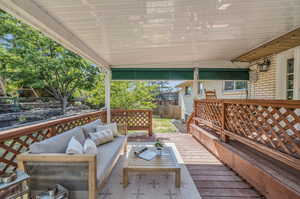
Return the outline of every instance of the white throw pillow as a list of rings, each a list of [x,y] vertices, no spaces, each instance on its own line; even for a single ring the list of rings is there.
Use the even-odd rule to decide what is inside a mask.
[[[87,154],[97,154],[97,147],[95,143],[90,139],[89,138],[85,140],[83,150],[84,148],[84,153]]]
[[[92,139],[97,146],[103,144],[104,144],[113,140],[114,138],[113,139],[113,134],[111,130],[109,129],[105,129],[107,130],[98,131],[95,133],[91,133],[89,134],[91,139]]]
[[[118,131],[117,124],[115,123],[109,123],[111,124],[99,125],[96,127],[96,132],[102,131],[108,129],[110,129],[112,132],[114,137],[117,137],[118,135]]]
[[[69,154],[83,154],[83,148],[79,141],[77,140],[76,139],[74,135],[70,140],[68,144],[68,146],[66,150],[66,153]]]

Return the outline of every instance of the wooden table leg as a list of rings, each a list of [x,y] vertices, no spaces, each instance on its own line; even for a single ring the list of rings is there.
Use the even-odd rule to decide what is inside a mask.
[[[123,188],[126,188],[128,185],[128,170],[125,168],[123,168]]]
[[[180,188],[181,184],[181,177],[180,168],[178,168],[177,170],[176,168],[175,175],[175,186],[178,188]]]

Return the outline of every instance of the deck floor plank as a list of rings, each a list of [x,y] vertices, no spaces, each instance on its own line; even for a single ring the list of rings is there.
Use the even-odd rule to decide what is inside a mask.
[[[203,199],[220,199],[224,198],[228,199],[257,198],[261,198],[260,194],[255,190],[247,183],[232,171],[224,165],[211,153],[208,150],[189,135],[185,134],[160,134],[156,136],[167,138],[171,142],[175,143],[178,150],[181,155],[183,160],[189,171]]]
[[[251,189],[240,189],[234,188],[230,189],[218,188],[210,188],[212,189],[205,188],[201,188],[199,189],[201,196],[205,197],[204,196],[224,197],[254,197],[258,196],[256,191],[255,191]]]
[[[232,189],[236,188],[243,189],[248,189],[252,187],[248,184],[243,182],[239,182],[217,181],[206,181],[202,180],[204,181],[199,181],[195,182],[197,187],[200,189],[201,188],[219,188]]]
[[[241,179],[238,175],[223,164],[210,152],[202,145],[196,141],[193,137],[187,134],[156,134],[156,136],[162,139],[166,142],[172,142],[176,144],[176,147],[181,156],[193,179],[197,187],[199,192],[203,199],[262,199],[259,193],[255,190],[247,183]]]
[[[203,176],[207,175],[212,176],[236,176],[236,174],[234,172],[230,171],[219,171],[213,170],[215,171],[205,170],[191,169],[189,170],[191,175],[198,175]]]

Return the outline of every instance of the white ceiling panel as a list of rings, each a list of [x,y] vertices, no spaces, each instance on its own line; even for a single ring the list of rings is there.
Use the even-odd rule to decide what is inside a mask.
[[[281,34],[300,26],[300,0],[172,0],[25,0],[32,1],[45,12],[69,30],[113,67],[117,66],[144,65],[158,63],[162,65],[170,63],[191,63],[218,60],[228,61],[269,40]]]

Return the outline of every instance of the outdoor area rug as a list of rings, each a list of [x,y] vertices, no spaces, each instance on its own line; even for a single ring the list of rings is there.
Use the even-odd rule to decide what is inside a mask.
[[[129,184],[127,188],[123,188],[122,179],[122,169],[124,158],[125,157],[121,156],[109,179],[107,184],[103,187],[101,191],[98,195],[97,199],[201,199],[196,187],[186,167],[182,164],[181,173],[181,187],[176,189],[175,185],[175,174],[166,172],[152,172],[148,173],[144,172],[129,172]]]

